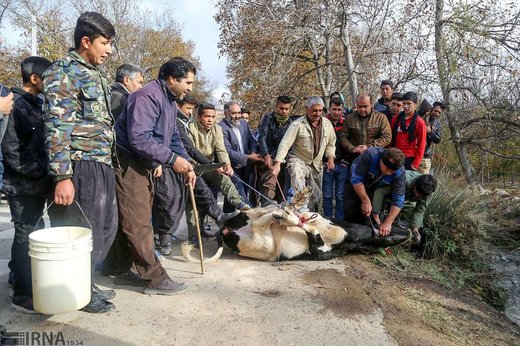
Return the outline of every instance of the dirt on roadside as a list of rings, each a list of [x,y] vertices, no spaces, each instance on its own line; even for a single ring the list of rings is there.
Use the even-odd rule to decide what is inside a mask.
[[[509,320],[504,314],[497,311],[469,292],[454,291],[428,279],[408,276],[407,274],[382,267],[370,262],[370,256],[349,256],[341,260],[345,265],[344,273],[333,269],[319,269],[308,272],[305,276],[305,282],[318,288],[315,298],[322,302],[324,311],[331,311],[335,314],[346,318],[361,314],[365,314],[379,308],[383,311],[383,324],[386,330],[399,345],[459,345],[463,344],[494,345],[520,345],[520,329]]]

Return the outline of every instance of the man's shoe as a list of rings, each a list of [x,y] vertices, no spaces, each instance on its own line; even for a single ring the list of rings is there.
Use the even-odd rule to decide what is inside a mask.
[[[176,282],[168,278],[163,280],[158,286],[152,287],[145,287],[143,291],[144,294],[153,295],[174,295],[186,289],[188,287],[183,283]]]
[[[219,228],[219,229],[223,228],[226,222],[234,217],[240,213],[240,210],[236,210],[233,212],[220,214],[216,221],[216,223]]]
[[[34,310],[33,302],[32,298],[23,296],[14,296],[11,301],[11,305],[10,307],[12,311],[15,311],[33,315],[39,313]]]
[[[145,282],[140,276],[130,271],[125,272],[125,273],[115,276],[114,280],[114,284],[117,285],[125,285],[137,287],[143,287]]]
[[[92,287],[94,292],[100,296],[103,300],[109,300],[113,299],[116,295],[115,291],[113,290],[101,290],[97,285],[93,284]]]
[[[164,245],[159,248],[159,253],[163,256],[168,256],[170,255],[172,251],[171,249],[171,245],[169,244],[165,245]]]
[[[105,313],[115,309],[115,305],[113,303],[103,300],[98,294],[93,291],[92,291],[91,295],[91,299],[89,303],[84,307],[79,310],[85,312],[90,313]]]

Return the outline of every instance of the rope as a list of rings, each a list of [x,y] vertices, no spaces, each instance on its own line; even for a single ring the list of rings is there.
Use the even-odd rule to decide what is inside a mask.
[[[282,189],[279,182],[278,177],[276,177],[276,180],[277,186],[279,189],[281,195],[284,202],[287,202]]]
[[[235,173],[234,177],[248,187],[253,191],[265,199],[272,204],[278,205],[279,204],[275,201],[274,201],[261,193],[253,187],[244,181],[236,174]]]

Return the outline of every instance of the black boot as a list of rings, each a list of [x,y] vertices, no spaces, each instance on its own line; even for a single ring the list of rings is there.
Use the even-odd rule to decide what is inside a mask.
[[[91,299],[89,303],[84,307],[79,310],[89,313],[105,313],[115,309],[115,305],[114,304],[104,300],[94,291],[92,291],[91,294]]]

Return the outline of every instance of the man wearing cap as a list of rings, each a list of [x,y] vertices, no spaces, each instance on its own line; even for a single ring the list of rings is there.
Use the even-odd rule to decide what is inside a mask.
[[[428,174],[424,174],[410,170],[406,170],[406,183],[405,204],[401,213],[402,218],[408,222],[408,226],[411,230],[416,242],[420,241],[419,229],[423,226],[424,213],[431,199],[431,197],[437,186],[437,182],[435,178]],[[390,185],[376,189],[374,193],[373,202],[373,216],[376,223],[380,224],[380,215],[383,209],[385,197],[390,197],[392,192]],[[387,220],[389,222],[394,220]]]
[[[404,160],[404,154],[397,148],[390,148],[370,147],[353,162],[350,171],[345,190],[345,197],[344,201],[346,221],[351,222],[363,223],[365,219],[371,216],[373,210],[371,198],[377,188],[388,186],[391,188],[391,205],[389,214],[385,220],[380,226],[379,234],[383,236],[390,235],[392,223],[397,216],[404,205],[405,197],[405,171],[403,166]]]
[[[382,80],[380,86],[380,90],[381,96],[374,105],[374,109],[379,112],[384,113],[388,111],[389,111],[389,104],[391,101],[391,97],[393,92],[394,86],[392,81],[390,80]]]

